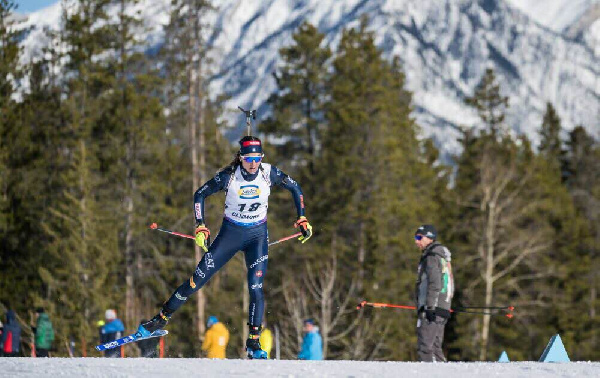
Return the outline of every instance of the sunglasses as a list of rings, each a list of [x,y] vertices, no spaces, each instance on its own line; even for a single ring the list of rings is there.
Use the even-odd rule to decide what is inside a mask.
[[[262,159],[264,156],[264,154],[260,156],[241,156],[242,159],[247,163],[259,163]]]
[[[416,241],[418,241],[422,240],[423,236],[424,235],[415,235],[414,237]]]

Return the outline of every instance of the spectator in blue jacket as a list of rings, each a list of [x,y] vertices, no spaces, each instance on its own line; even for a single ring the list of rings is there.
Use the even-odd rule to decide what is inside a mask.
[[[21,333],[21,328],[17,320],[15,312],[12,310],[8,310],[6,314],[6,322],[3,329],[1,343],[3,346],[3,355],[6,357],[13,357],[18,356],[19,352],[20,341]]]
[[[323,351],[322,338],[319,332],[319,328],[315,324],[314,319],[306,319],[304,322],[304,330],[305,334],[303,338],[302,347],[300,352],[298,355],[298,359],[303,360],[323,360]]]
[[[105,311],[105,317],[106,321],[104,325],[101,327],[100,332],[101,343],[104,344],[115,340],[124,336],[124,326],[121,320],[117,318],[115,309],[109,309]],[[105,357],[114,358],[120,358],[122,345],[120,348],[109,349],[105,351]]]

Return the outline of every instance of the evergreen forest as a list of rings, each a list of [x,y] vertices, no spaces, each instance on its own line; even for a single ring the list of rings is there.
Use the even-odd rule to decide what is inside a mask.
[[[337,46],[328,46],[317,27],[305,22],[295,30],[290,44],[278,51],[281,63],[272,74],[278,88],[268,99],[269,114],[260,115],[253,132],[265,143],[265,161],[277,166],[302,186],[307,215],[315,235],[306,243],[290,241],[271,247],[265,283],[267,328],[279,330],[281,358],[295,360],[302,341],[302,319],[313,317],[321,330],[325,359],[415,361],[416,357],[415,311],[355,307],[361,301],[413,305],[416,270],[421,255],[412,238],[419,225],[435,224],[441,242],[451,250],[456,291],[453,306],[515,306],[514,317],[455,313],[446,329],[445,347],[449,361],[495,361],[504,349],[513,361],[537,360],[551,336],[559,332],[572,360],[600,360],[600,140],[588,130],[600,129],[600,123],[565,129],[551,102],[538,127],[538,143],[510,129],[504,121],[511,98],[492,68],[486,71],[463,104],[479,114],[479,127],[460,129],[461,152],[447,160],[414,120],[411,96],[399,59],[385,60],[365,17],[354,28],[341,30]],[[209,46],[205,39],[206,15],[215,10],[208,0],[173,0],[162,48],[148,52],[136,37],[144,23],[126,9],[137,0],[77,0],[76,11],[64,13],[60,31],[47,31],[52,42],[40,55],[24,62],[20,42],[25,31],[14,28],[15,2],[0,0],[0,311],[15,310],[23,331],[21,354],[29,355],[36,307],[45,307],[55,328],[54,356],[98,356],[98,323],[112,307],[132,333],[141,320],[154,316],[171,293],[192,274],[202,254],[192,241],[149,230],[151,222],[188,235],[194,233],[193,192],[230,162],[238,148],[237,140],[225,137],[233,125],[226,122],[223,93],[210,93]],[[212,280],[172,317],[165,340],[167,357],[198,357],[208,315],[215,315],[229,328],[228,358],[241,358],[246,335],[248,293],[243,255],[239,252]],[[272,241],[293,233],[296,213],[289,191],[273,189],[270,199],[269,230]],[[224,196],[221,192],[207,199],[207,225],[216,236],[222,220]],[[139,356],[137,347],[129,345],[126,356]]]

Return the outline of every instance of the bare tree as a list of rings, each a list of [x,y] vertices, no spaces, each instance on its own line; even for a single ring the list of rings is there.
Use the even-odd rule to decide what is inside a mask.
[[[174,3],[174,9],[171,22],[179,27],[178,36],[181,45],[185,68],[187,89],[187,117],[190,145],[190,157],[192,165],[192,190],[196,191],[207,178],[205,138],[206,140],[202,111],[202,105],[204,101],[204,74],[203,70],[206,48],[202,35],[204,29],[203,18],[207,11],[213,8],[208,0],[179,0]],[[205,292],[202,290],[197,293],[196,312],[198,338],[202,340],[205,330],[205,311],[206,301]],[[196,261],[201,261],[201,252],[199,247],[195,245],[194,254]]]
[[[290,357],[295,357],[300,349],[302,341],[302,322],[309,313],[307,293],[302,288],[300,284],[290,275],[286,275],[282,288],[287,316],[283,318],[284,320],[279,323],[279,327],[281,330],[281,343],[282,355]]]
[[[474,210],[469,220],[475,236],[476,255],[464,262],[471,267],[473,262],[477,264],[478,276],[466,286],[465,295],[467,299],[474,297],[474,292],[482,285],[484,290],[484,306],[492,306],[496,292],[500,286],[511,286],[524,300],[527,294],[519,289],[518,283],[523,280],[533,280],[548,276],[551,271],[538,271],[530,259],[533,255],[548,250],[552,243],[547,237],[547,227],[530,217],[540,201],[532,192],[534,165],[520,164],[518,153],[512,151],[507,155],[499,152],[494,141],[487,141],[484,146],[481,157],[477,163],[476,169],[478,177],[477,184],[470,193],[463,193],[460,205]],[[490,330],[490,315],[484,315],[480,330],[480,343],[479,358],[486,361]],[[525,266],[530,269],[517,269]]]
[[[306,261],[306,266],[305,273],[302,278],[305,288],[316,305],[316,310],[319,314],[319,324],[323,340],[323,358],[327,357],[330,343],[341,339],[350,333],[357,326],[358,322],[354,321],[348,327],[340,327],[344,319],[350,312],[354,312],[356,281],[354,278],[348,288],[343,286],[338,278],[338,274],[337,255],[335,249],[332,249],[331,259],[325,263],[323,267],[315,273],[314,268],[310,262]],[[337,332],[334,330],[343,328],[343,330]]]
[[[388,331],[389,325],[384,325],[383,333],[376,316],[371,320],[365,320],[363,311],[357,313],[355,306],[358,300],[356,296],[358,278],[354,274],[351,280],[344,279],[347,275],[342,276],[334,242],[332,242],[330,258],[320,266],[314,263],[307,261],[302,271],[297,275],[289,274],[284,277],[282,291],[287,312],[285,320],[280,323],[282,342],[282,350],[285,355],[295,356],[300,349],[302,341],[302,330],[303,320],[309,317],[317,317],[323,341],[323,358],[350,358],[356,360],[371,359],[376,356]],[[374,339],[381,341],[371,345]]]

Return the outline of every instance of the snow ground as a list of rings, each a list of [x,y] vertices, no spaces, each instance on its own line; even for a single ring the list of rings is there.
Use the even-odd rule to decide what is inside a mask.
[[[90,358],[53,358],[49,359],[37,358],[0,358],[0,377],[153,377],[239,377],[243,376],[266,377],[403,377],[454,378],[483,377],[487,378],[498,377],[506,378],[519,377],[600,377],[600,362],[547,363],[527,362],[495,363],[454,363],[440,364],[405,362],[322,361],[271,360],[267,361],[191,359],[146,359],[138,358],[116,359]]]

